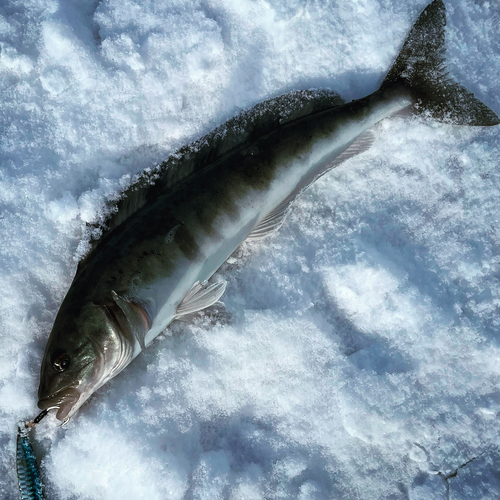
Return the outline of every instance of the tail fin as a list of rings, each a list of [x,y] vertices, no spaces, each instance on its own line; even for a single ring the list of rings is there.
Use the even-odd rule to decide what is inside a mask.
[[[464,87],[452,80],[448,75],[445,62],[445,40],[444,31],[446,23],[446,15],[445,6],[442,0],[435,0],[426,7],[413,26],[397,58],[381,86],[382,91],[397,87],[403,86],[410,89],[416,101],[415,108],[416,113],[428,112],[436,120],[462,125],[488,126],[500,124],[499,117]]]

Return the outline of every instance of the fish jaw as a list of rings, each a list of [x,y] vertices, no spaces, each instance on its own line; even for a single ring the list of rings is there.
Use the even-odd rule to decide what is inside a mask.
[[[43,410],[48,409],[57,409],[56,418],[62,421],[75,411],[84,402],[82,401],[78,406],[74,407],[80,399],[81,393],[76,389],[72,387],[68,387],[48,397],[38,400],[38,407]]]

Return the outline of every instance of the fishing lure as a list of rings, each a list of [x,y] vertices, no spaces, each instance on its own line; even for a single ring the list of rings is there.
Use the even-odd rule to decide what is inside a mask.
[[[28,436],[29,430],[35,426],[48,412],[48,410],[44,410],[31,422],[24,424],[24,428],[18,426],[16,459],[16,463],[18,482],[22,500],[44,500],[43,487],[39,470],[36,461],[34,451]]]

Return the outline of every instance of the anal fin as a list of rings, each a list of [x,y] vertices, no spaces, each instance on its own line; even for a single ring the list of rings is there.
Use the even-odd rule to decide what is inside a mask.
[[[254,227],[252,231],[247,237],[247,241],[257,241],[262,239],[277,231],[281,227],[285,220],[288,212],[288,209],[297,195],[293,194],[288,197],[275,208],[258,224]]]
[[[345,161],[353,157],[366,151],[371,147],[375,140],[375,135],[372,130],[367,130],[361,134],[339,155],[338,155],[328,167],[327,171],[339,165]]]
[[[224,293],[227,283],[222,281],[211,283],[197,281],[182,301],[177,308],[174,319],[179,319],[184,316],[203,310],[216,303]]]
[[[370,129],[361,134],[339,155],[314,177],[301,185],[276,207],[260,222],[256,225],[247,237],[247,241],[258,241],[277,231],[283,224],[291,204],[303,189],[330,170],[351,158],[368,150],[375,140],[375,135]]]

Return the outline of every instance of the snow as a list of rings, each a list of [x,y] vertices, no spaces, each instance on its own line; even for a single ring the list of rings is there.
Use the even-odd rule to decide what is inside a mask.
[[[229,282],[224,300],[231,319],[213,325],[208,318],[196,325],[177,324],[89,400],[64,429],[50,416],[31,434],[45,483],[46,499],[382,499],[492,499],[500,497],[500,344],[500,215],[499,128],[462,128],[399,116],[377,125],[374,147],[320,179],[299,199],[279,234],[261,243],[244,245],[218,273]],[[17,422],[35,417],[40,362],[50,329],[86,244],[81,241],[87,223],[101,219],[104,203],[140,172],[247,107],[292,89],[331,88],[348,100],[376,91],[409,29],[427,1],[361,0],[346,2],[315,2],[303,0],[247,0],[103,1],[10,0],[0,5],[0,286],[3,292],[0,304],[0,497],[18,499],[14,459]],[[496,2],[449,0],[446,52],[451,74],[500,115],[500,10]]]

